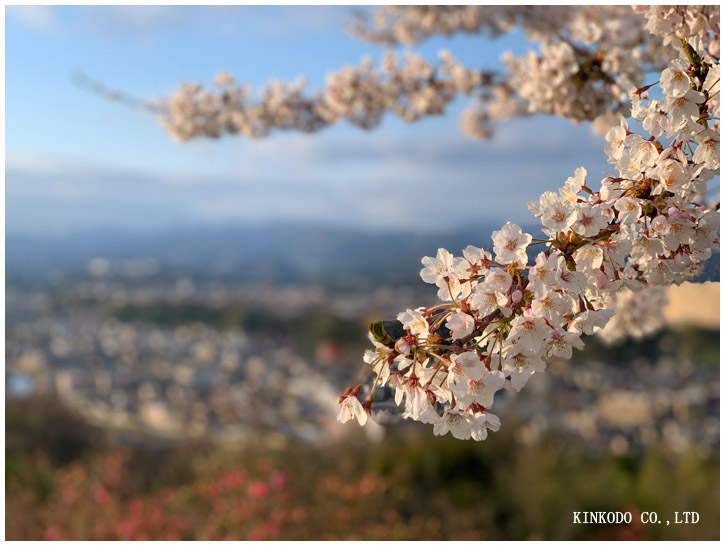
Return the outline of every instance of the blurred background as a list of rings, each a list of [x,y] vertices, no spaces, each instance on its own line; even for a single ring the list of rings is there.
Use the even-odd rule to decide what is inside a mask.
[[[465,103],[455,103],[446,116],[408,125],[389,117],[371,134],[341,124],[315,135],[279,134],[261,142],[237,138],[175,144],[149,114],[104,100],[76,86],[72,76],[79,70],[139,98],[163,98],[184,81],[210,82],[223,69],[257,88],[270,79],[308,78],[313,89],[323,85],[326,73],[370,55],[377,63],[385,50],[356,40],[344,31],[352,9],[325,7],[17,7],[6,7],[6,371],[6,535],[7,539],[717,539],[719,535],[719,254],[712,258],[699,283],[671,289],[666,328],[647,338],[609,347],[593,336],[570,362],[553,362],[516,397],[501,392],[496,404],[504,427],[481,444],[433,436],[431,427],[388,416],[383,424],[341,425],[335,419],[337,398],[346,386],[365,379],[366,322],[392,318],[402,309],[432,304],[436,290],[419,280],[420,258],[443,246],[456,253],[469,244],[490,247],[490,233],[507,221],[534,226],[525,204],[547,189],[556,189],[582,164],[594,179],[608,170],[600,138],[583,125],[541,116],[505,123],[491,142],[475,142],[461,135],[457,117]],[[473,37],[431,40],[416,49],[431,58],[445,46],[466,65],[496,68],[503,50],[526,51],[526,39],[518,30],[494,41]],[[632,525],[572,525],[572,511],[632,511]],[[662,526],[638,524],[641,511],[700,512],[699,524]]]

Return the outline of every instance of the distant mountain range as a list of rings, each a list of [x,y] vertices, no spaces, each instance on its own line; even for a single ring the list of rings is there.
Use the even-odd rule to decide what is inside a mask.
[[[6,278],[9,283],[43,282],[60,275],[65,278],[88,275],[87,268],[90,261],[99,257],[110,262],[152,260],[157,264],[158,275],[176,277],[183,275],[202,280],[293,282],[322,282],[342,285],[384,281],[395,284],[416,282],[422,256],[435,256],[438,248],[443,247],[458,255],[469,244],[491,249],[491,232],[500,229],[500,225],[480,225],[446,233],[371,232],[309,224],[185,228],[151,233],[136,233],[108,230],[87,231],[55,236],[6,235]],[[719,280],[719,254],[708,261],[706,272],[698,280]],[[530,232],[538,231],[537,227],[523,227]]]

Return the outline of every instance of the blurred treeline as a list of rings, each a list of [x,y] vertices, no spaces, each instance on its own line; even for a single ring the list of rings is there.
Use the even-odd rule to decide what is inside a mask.
[[[163,304],[155,303],[150,305],[128,304],[110,308],[105,311],[107,315],[129,323],[145,324],[149,323],[170,327],[198,323],[220,330],[241,329],[253,335],[274,338],[283,335],[294,340],[304,356],[311,355],[317,344],[324,340],[335,340],[346,355],[354,357],[357,367],[360,352],[370,347],[366,335],[366,321],[339,317],[328,309],[315,309],[302,315],[280,316],[267,310],[240,304],[228,305],[221,309],[201,304]],[[574,352],[578,360],[598,359],[618,363],[625,367],[636,357],[666,354],[675,358],[696,362],[698,365],[719,366],[719,331],[705,329],[694,326],[663,328],[655,334],[641,339],[623,339],[613,345],[605,343],[599,336],[588,336],[583,350]],[[403,335],[398,321],[386,321],[386,326],[391,334]],[[663,339],[673,340],[664,349],[660,346]],[[447,331],[444,324],[440,330]]]
[[[155,303],[151,305],[128,304],[112,310],[109,314],[125,322],[150,323],[170,327],[187,324],[200,323],[219,330],[240,329],[252,335],[274,338],[283,335],[296,338],[303,355],[309,355],[321,340],[331,339],[358,355],[366,347],[365,328],[358,320],[340,318],[328,309],[316,309],[301,315],[281,317],[267,310],[254,308],[240,304],[228,305],[221,309],[201,304],[161,304]]]
[[[516,438],[514,421],[482,443],[433,436],[428,425],[388,426],[384,442],[370,443],[361,429],[352,426],[346,439],[322,447],[290,442],[275,447],[211,445],[205,442],[169,445],[144,443],[142,447],[122,447],[106,433],[82,423],[51,399],[11,403],[6,410],[6,538],[12,540],[49,539],[385,539],[662,539],[719,539],[719,453],[706,455],[693,448],[676,455],[659,446],[618,456],[605,452],[593,452],[549,434],[531,443],[522,443]],[[632,525],[573,525],[573,511],[632,511]],[[664,525],[676,512],[697,511],[701,520],[695,525]],[[657,512],[663,524],[640,524],[640,511]]]

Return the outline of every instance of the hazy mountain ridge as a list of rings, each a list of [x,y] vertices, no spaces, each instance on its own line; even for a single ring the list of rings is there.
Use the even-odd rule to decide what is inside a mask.
[[[429,234],[399,231],[375,232],[316,225],[290,223],[285,225],[237,226],[186,228],[150,233],[137,233],[114,230],[85,231],[49,237],[14,234],[6,234],[6,275],[9,283],[44,281],[59,274],[65,277],[85,274],[88,263],[96,257],[111,261],[153,260],[158,264],[159,274],[182,274],[205,279],[282,282],[299,281],[320,281],[332,278],[343,284],[382,280],[405,283],[416,282],[421,256],[434,256],[438,248],[443,247],[458,255],[469,244],[491,248],[491,232],[500,229],[499,225],[480,225],[454,231]],[[708,280],[719,281],[719,253],[706,263],[706,272],[696,279],[701,282]],[[524,226],[530,233],[538,228]]]

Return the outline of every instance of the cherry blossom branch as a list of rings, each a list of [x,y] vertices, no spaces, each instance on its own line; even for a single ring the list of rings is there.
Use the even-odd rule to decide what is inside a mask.
[[[391,45],[417,43],[434,35],[481,34],[494,38],[514,28],[522,28],[538,47],[520,58],[505,54],[503,72],[466,68],[444,50],[437,64],[409,51],[401,62],[393,51],[385,55],[379,69],[368,59],[330,74],[323,89],[307,91],[305,82],[271,82],[255,94],[247,84],[236,85],[230,73],[219,74],[210,89],[196,83],[183,83],[167,102],[147,101],[111,89],[84,76],[81,86],[103,97],[160,114],[160,122],[173,138],[184,141],[194,138],[214,138],[236,134],[252,138],[264,138],[276,131],[316,132],[343,120],[363,129],[377,128],[387,111],[408,122],[444,113],[447,105],[459,95],[472,96],[472,102],[462,115],[462,130],[474,138],[489,138],[500,120],[540,113],[557,115],[577,121],[593,121],[594,129],[604,132],[626,112],[630,101],[624,90],[642,84],[642,75],[653,70],[662,71],[672,53],[671,45],[686,35],[708,40],[711,56],[719,56],[719,7],[701,6],[678,13],[676,8],[664,8],[665,17],[644,8],[634,11],[625,6],[403,6],[376,8],[372,16],[360,19],[350,26],[355,34],[369,41]],[[660,23],[673,32],[666,36],[652,34]]]
[[[492,235],[494,257],[483,249],[469,246],[459,258],[440,248],[435,258],[424,257],[421,279],[438,287],[438,297],[445,302],[434,307],[436,314],[413,308],[397,315],[406,333],[396,341],[381,329],[371,330],[374,349],[365,354],[383,355],[389,371],[381,373],[382,382],[395,390],[396,403],[404,405],[404,417],[434,425],[434,434],[452,433],[455,438],[481,440],[501,426],[498,417],[490,413],[496,392],[503,388],[519,392],[532,376],[545,370],[545,359],[556,357],[571,358],[573,348],[582,348],[581,336],[603,329],[615,335],[620,331],[615,313],[629,306],[640,312],[640,321],[626,326],[636,332],[649,328],[652,323],[641,319],[648,304],[661,305],[661,294],[655,288],[683,282],[698,273],[719,243],[719,204],[709,208],[700,198],[707,193],[707,181],[719,175],[719,59],[712,51],[719,36],[718,28],[702,36],[705,15],[700,7],[654,7],[645,13],[649,27],[666,43],[682,44],[681,56],[674,55],[660,76],[661,99],[649,99],[647,92],[652,86],[634,88],[630,93],[632,118],[643,123],[645,137],[630,129],[625,119],[607,132],[605,152],[618,175],[605,177],[597,189],[586,182],[587,171],[580,167],[557,193],[547,192],[529,205],[549,239],[537,241],[510,222]],[[343,422],[353,417],[363,418],[349,395],[344,398],[338,417]],[[528,248],[548,242],[529,267]],[[448,333],[444,338],[437,331],[444,317]],[[443,377],[437,386],[431,379],[443,369]],[[669,146],[660,142],[661,137],[673,140]],[[435,353],[425,347],[435,343]]]

